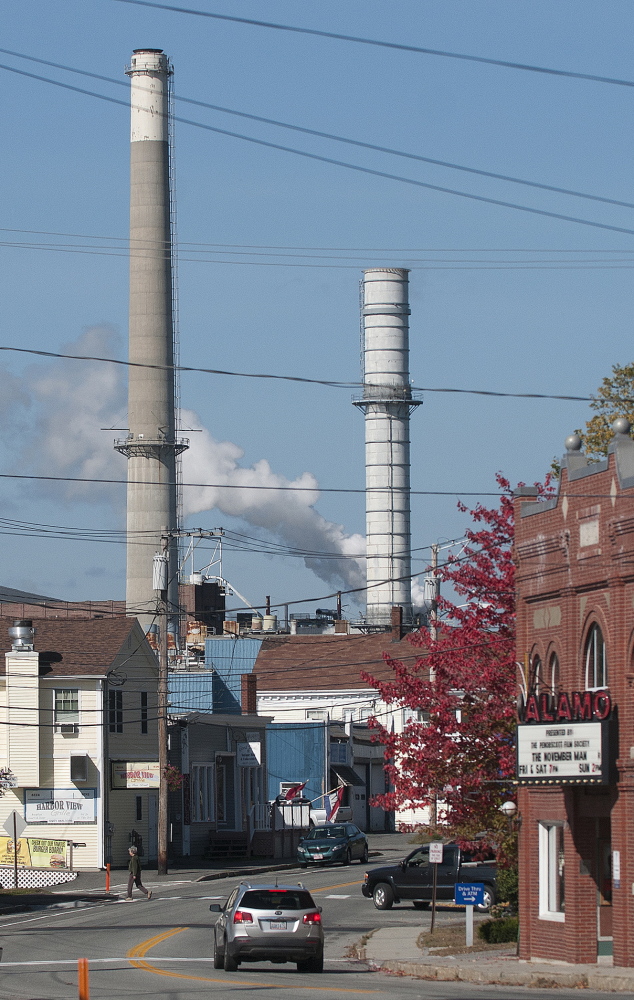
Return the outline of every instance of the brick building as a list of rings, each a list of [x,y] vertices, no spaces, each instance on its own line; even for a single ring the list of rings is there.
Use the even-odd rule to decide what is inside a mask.
[[[634,966],[634,446],[626,419],[618,418],[607,460],[591,463],[580,451],[581,441],[575,434],[567,439],[557,497],[538,503],[534,490],[523,488],[516,492],[517,631],[522,695],[518,734],[518,820],[520,824],[520,955],[527,959]]]

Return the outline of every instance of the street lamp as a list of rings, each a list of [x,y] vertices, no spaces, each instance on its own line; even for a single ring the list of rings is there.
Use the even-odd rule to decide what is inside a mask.
[[[509,835],[512,831],[514,826],[519,830],[521,818],[518,814],[518,808],[516,803],[511,800],[506,800],[498,809],[507,817],[508,823]]]
[[[499,811],[502,812],[511,822],[517,813],[517,805],[514,801],[508,800],[499,807]]]

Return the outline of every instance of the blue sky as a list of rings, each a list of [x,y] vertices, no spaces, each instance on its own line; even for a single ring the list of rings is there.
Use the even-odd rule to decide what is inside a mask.
[[[632,236],[485,204],[337,167],[179,123],[176,130],[181,360],[187,365],[353,381],[359,377],[358,284],[363,266],[411,266],[411,374],[418,386],[589,396],[614,364],[631,362]],[[3,15],[3,48],[121,80],[133,47],[163,47],[174,63],[176,95],[428,157],[628,202],[631,195],[633,89],[403,52],[136,7],[113,0],[32,0],[8,6]],[[0,345],[126,355],[128,186],[128,110],[2,69],[3,153],[0,166],[3,206],[0,246],[3,316]],[[634,7],[626,2],[427,2],[420,0],[297,3],[196,0],[197,9],[630,80]],[[351,390],[204,375],[183,376],[181,402],[217,444],[190,469],[200,477],[217,473],[218,456],[261,475],[292,481],[308,472],[322,488],[364,488],[363,417],[350,405]],[[412,498],[414,549],[460,535],[465,525],[454,501],[468,492],[491,492],[498,469],[515,482],[541,479],[567,434],[588,419],[588,404],[428,393],[412,420],[412,489],[448,491],[456,496]],[[123,381],[104,366],[53,362],[2,352],[0,408],[5,425],[0,472],[125,477],[125,460],[110,451],[112,435],[99,429],[125,417]],[[421,181],[634,230],[632,210],[457,172],[324,140],[182,104],[176,113],[205,124]],[[124,596],[124,545],[18,535],[10,524],[3,544],[2,583],[75,600]],[[2,480],[4,518],[108,532],[123,528],[123,488],[73,488]],[[223,573],[254,604],[318,597],[334,587],[298,560],[227,549]],[[227,501],[222,510],[200,510],[188,522],[284,543],[301,536],[303,522],[284,524],[284,506],[233,518]],[[324,492],[314,509],[344,537],[364,532],[363,495]],[[124,100],[125,88],[40,66],[0,52],[0,63]]]

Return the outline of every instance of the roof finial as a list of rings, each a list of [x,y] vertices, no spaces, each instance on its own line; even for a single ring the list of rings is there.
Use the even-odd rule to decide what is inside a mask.
[[[575,432],[567,437],[564,443],[566,448],[568,452],[580,452],[582,445],[582,440],[579,434]]]
[[[612,429],[615,435],[619,434],[628,435],[630,430],[631,426],[630,421],[625,417],[619,417],[614,420],[612,425]]]

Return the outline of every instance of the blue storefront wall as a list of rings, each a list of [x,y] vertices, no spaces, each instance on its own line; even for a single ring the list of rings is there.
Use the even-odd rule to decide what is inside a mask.
[[[251,674],[263,640],[254,638],[212,638],[205,641],[205,667],[213,669],[213,709],[214,713],[241,714],[241,674]]]
[[[211,670],[198,670],[194,672],[170,672],[168,679],[168,703],[170,711],[174,713],[180,713],[199,712],[207,714],[211,714],[213,710],[213,676]]]
[[[217,639],[207,639],[205,651],[205,668],[191,671],[170,672],[168,684],[170,709],[174,712],[202,712],[208,714],[241,714],[241,685],[240,674],[251,674],[261,645],[261,639]]]
[[[280,782],[308,782],[303,794],[307,799],[314,800],[326,790],[323,786],[324,773],[326,728],[322,722],[304,722],[300,723],[271,723],[266,730],[268,776],[268,800],[275,799],[280,792]],[[322,803],[317,801],[315,804],[318,808]]]

